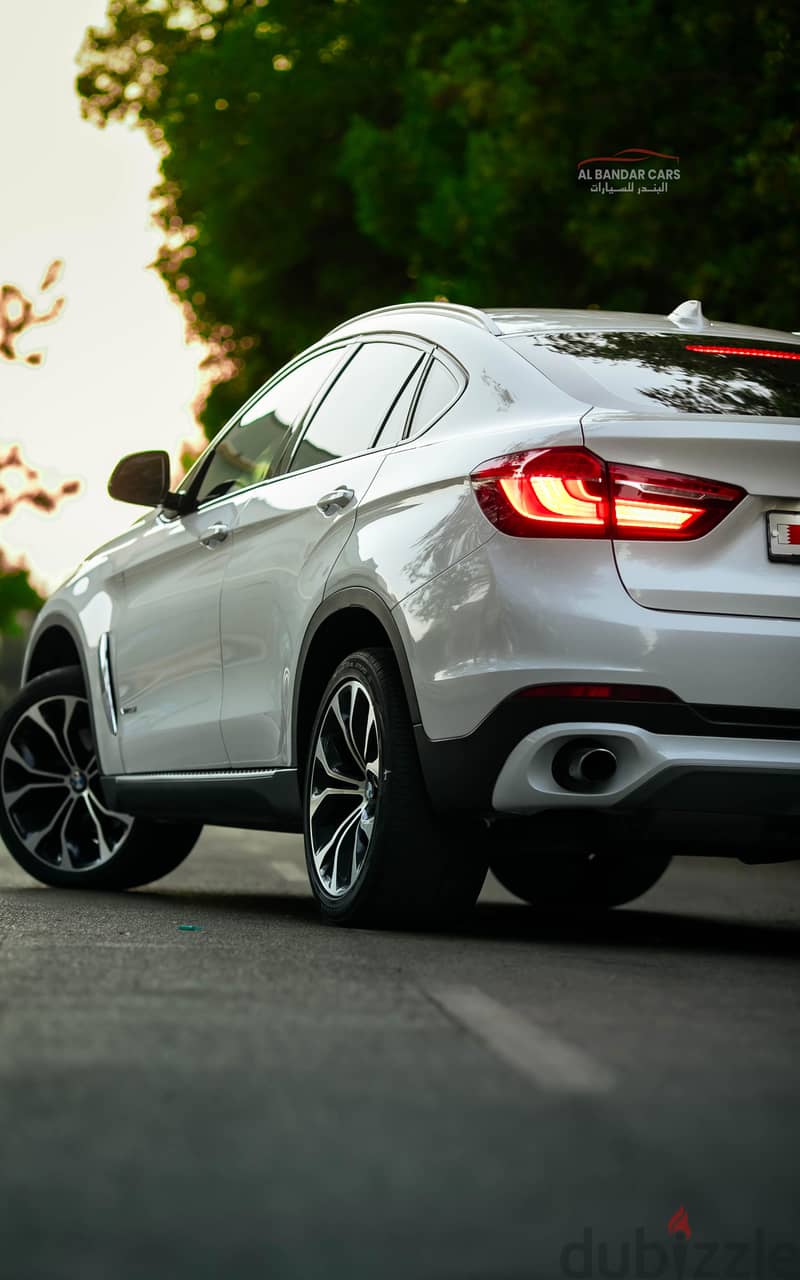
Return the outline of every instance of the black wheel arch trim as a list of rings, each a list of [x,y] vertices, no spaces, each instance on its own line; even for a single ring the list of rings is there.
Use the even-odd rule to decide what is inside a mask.
[[[30,675],[30,666],[34,653],[48,632],[59,628],[67,632],[77,652],[85,684],[89,687],[84,637],[69,616],[58,612],[49,612],[39,628],[35,628],[28,642],[23,662],[21,681],[21,688],[30,683],[36,677]]]
[[[397,624],[388,605],[377,593],[367,588],[354,586],[339,589],[323,600],[313,615],[305,633],[296,668],[292,704],[292,759],[299,761],[298,729],[300,698],[308,655],[314,640],[320,629],[330,618],[351,608],[358,608],[370,613],[380,623],[387,635],[399,670],[413,726],[422,723],[417,696],[404,644]]]
[[[89,678],[87,656],[85,646],[85,638],[69,616],[58,612],[50,612],[43,621],[42,626],[31,635],[24,657],[21,679],[21,690],[39,675],[49,674],[53,670],[61,669],[52,667],[34,676],[30,676],[30,664],[37,647],[49,631],[59,628],[67,632],[75,647],[87,697],[90,718],[95,744],[98,744],[97,721],[96,710],[91,692],[92,687]]]

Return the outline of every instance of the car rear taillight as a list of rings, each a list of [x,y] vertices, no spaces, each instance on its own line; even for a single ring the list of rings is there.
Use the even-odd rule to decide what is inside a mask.
[[[605,461],[583,447],[560,447],[516,453],[488,461],[471,474],[471,483],[484,514],[500,530],[514,536],[685,540],[701,537],[720,522],[745,495],[744,489],[696,477]]]
[[[698,538],[711,530],[746,496],[742,488],[695,477],[610,462],[608,467],[612,496],[613,536],[622,539],[645,539],[658,538],[689,539]]]

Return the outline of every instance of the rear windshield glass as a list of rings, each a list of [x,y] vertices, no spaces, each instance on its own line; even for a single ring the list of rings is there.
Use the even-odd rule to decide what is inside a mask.
[[[800,345],[683,334],[591,331],[575,332],[511,339],[510,344],[570,394],[599,407],[624,407],[688,413],[800,417]]]

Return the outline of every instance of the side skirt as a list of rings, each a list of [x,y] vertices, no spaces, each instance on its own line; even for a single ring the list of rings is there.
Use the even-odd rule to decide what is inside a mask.
[[[119,812],[165,820],[186,820],[208,824],[275,831],[302,832],[300,791],[297,770],[292,768],[262,768],[183,772],[169,772],[107,776],[102,779],[102,790],[108,807]]]

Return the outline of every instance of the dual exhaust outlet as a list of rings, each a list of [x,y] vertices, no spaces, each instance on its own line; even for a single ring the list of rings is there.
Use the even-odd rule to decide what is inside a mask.
[[[614,751],[597,743],[584,741],[569,743],[560,748],[553,759],[552,772],[555,781],[565,789],[575,792],[588,792],[611,780],[617,769],[617,758]]]

